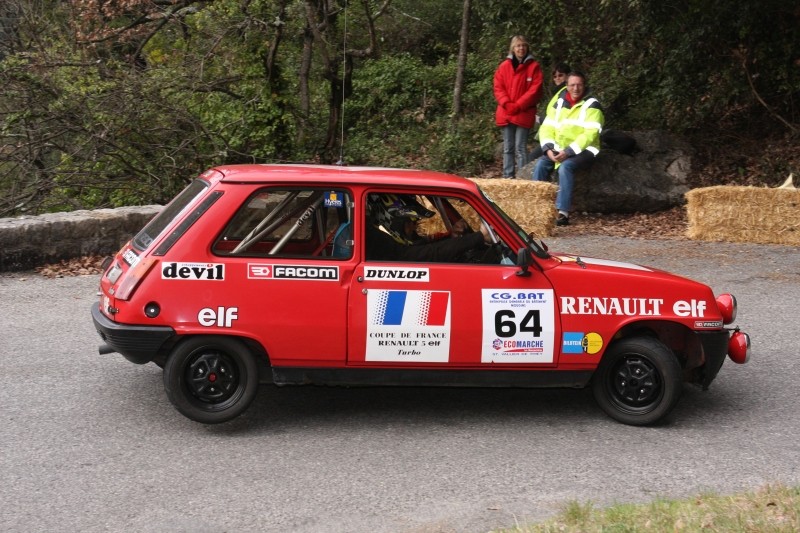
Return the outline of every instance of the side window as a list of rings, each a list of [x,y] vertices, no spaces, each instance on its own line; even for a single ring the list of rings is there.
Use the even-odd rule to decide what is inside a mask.
[[[212,250],[215,254],[229,256],[258,257],[272,256],[283,257],[310,257],[336,259],[345,259],[352,256],[353,240],[351,225],[352,204],[350,191],[325,189],[288,189],[269,188],[260,190],[246,200],[234,215],[214,244]]]
[[[460,198],[425,194],[418,195],[403,193],[370,193],[367,198],[366,260],[391,261],[473,263],[489,264],[502,262],[508,249],[495,233],[488,228],[476,210],[467,202]]]

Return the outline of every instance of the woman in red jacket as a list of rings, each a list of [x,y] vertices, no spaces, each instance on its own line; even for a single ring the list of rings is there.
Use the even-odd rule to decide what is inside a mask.
[[[495,119],[497,126],[503,127],[503,143],[504,147],[503,164],[503,177],[514,178],[516,170],[527,164],[527,140],[529,131],[535,122],[536,108],[542,93],[542,74],[541,67],[530,54],[528,41],[522,35],[516,35],[511,40],[508,57],[500,64],[495,73],[493,85],[494,95],[498,103]]]

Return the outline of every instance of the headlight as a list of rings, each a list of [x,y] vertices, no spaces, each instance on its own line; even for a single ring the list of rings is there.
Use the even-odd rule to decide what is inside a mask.
[[[722,294],[716,298],[716,302],[722,316],[724,324],[730,324],[736,319],[737,313],[737,303],[735,297],[730,294]]]

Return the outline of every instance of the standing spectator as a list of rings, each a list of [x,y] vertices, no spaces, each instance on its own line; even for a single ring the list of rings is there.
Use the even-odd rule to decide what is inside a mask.
[[[604,115],[598,100],[589,94],[585,75],[577,71],[573,71],[568,75],[566,87],[558,92],[548,104],[546,115],[539,132],[543,156],[538,159],[531,178],[536,181],[545,181],[553,169],[557,169],[559,187],[556,200],[557,215],[556,226],[565,226],[569,224],[569,213],[571,208],[574,174],[578,169],[590,166],[600,150],[600,136],[604,123]]]
[[[527,164],[527,142],[529,130],[535,122],[536,108],[542,93],[542,74],[540,66],[529,53],[529,45],[524,36],[516,35],[511,40],[508,57],[499,65],[494,75],[493,87],[495,99],[498,103],[495,117],[496,125],[503,128],[503,178],[516,178],[516,170]]]

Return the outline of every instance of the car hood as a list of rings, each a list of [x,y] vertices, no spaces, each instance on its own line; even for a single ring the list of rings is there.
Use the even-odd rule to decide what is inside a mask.
[[[546,273],[555,282],[564,287],[577,287],[590,288],[597,293],[609,293],[637,295],[661,293],[661,291],[691,293],[696,297],[701,293],[704,298],[711,298],[711,290],[707,285],[691,279],[659,269],[632,263],[570,254],[550,252],[552,257],[558,260],[558,264]]]

